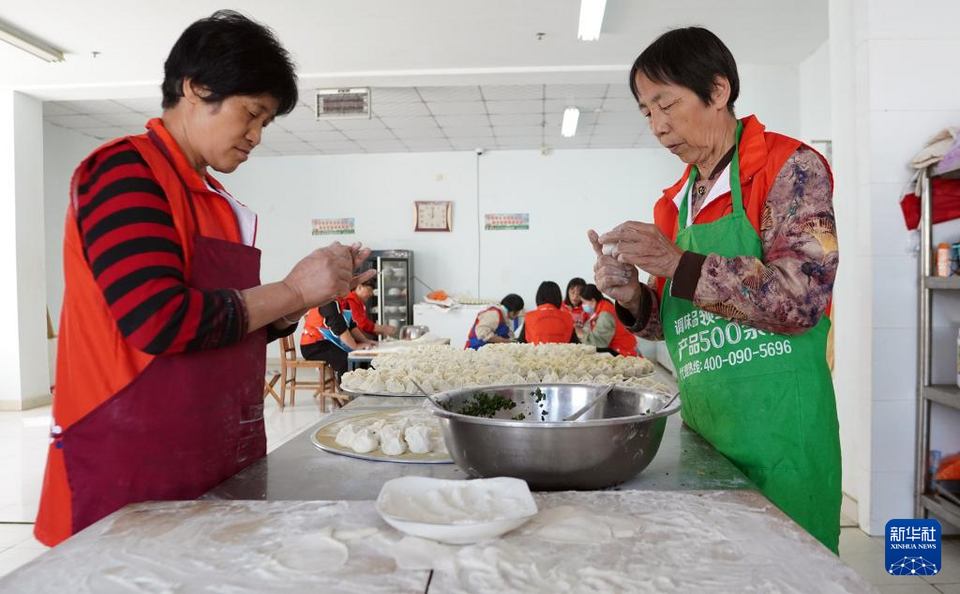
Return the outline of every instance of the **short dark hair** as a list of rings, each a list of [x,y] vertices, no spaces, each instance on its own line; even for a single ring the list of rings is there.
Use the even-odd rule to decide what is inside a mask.
[[[638,56],[630,71],[629,84],[635,98],[639,101],[636,77],[639,72],[652,81],[663,84],[674,84],[688,88],[696,94],[706,105],[710,105],[715,77],[720,76],[728,80],[730,87],[730,95],[727,102],[728,111],[734,113],[734,104],[739,95],[739,80],[736,62],[728,47],[712,32],[702,27],[685,27],[671,30],[661,35]]]
[[[210,103],[218,103],[230,96],[269,94],[278,101],[277,115],[286,115],[294,109],[298,100],[297,77],[292,59],[271,30],[235,11],[219,10],[209,17],[196,21],[185,30],[174,45],[164,65],[164,79],[161,86],[163,97],[161,106],[165,109],[175,107],[183,95],[182,88],[184,79],[189,78],[197,85],[211,91],[204,100]]]
[[[377,279],[378,278],[374,277],[368,280],[361,283],[361,286],[365,286],[374,289],[378,288],[377,287]]]
[[[587,284],[581,292],[581,297],[582,299],[600,302],[601,301],[606,301],[606,299],[598,288],[595,284]]]
[[[562,297],[559,286],[554,281],[543,281],[540,285],[536,294],[536,305],[539,306],[548,303],[553,305],[558,308],[561,306],[562,301]]]
[[[569,281],[567,286],[566,291],[563,297],[563,302],[572,308],[574,304],[570,303],[569,294],[572,288],[579,287],[582,291],[586,284],[585,280],[579,277],[574,277]]]
[[[501,301],[501,305],[507,308],[508,312],[516,312],[524,310],[524,301],[518,294],[507,294]]]

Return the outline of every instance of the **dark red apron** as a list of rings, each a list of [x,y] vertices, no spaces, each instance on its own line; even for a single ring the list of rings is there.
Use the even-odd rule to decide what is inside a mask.
[[[266,352],[266,328],[247,334],[239,343],[218,349],[156,357],[137,378],[102,405],[64,431],[61,441],[72,498],[74,533],[130,503],[143,501],[194,499],[266,454],[266,440],[263,421],[263,386]],[[197,234],[195,239],[191,278],[186,283],[196,289],[232,288],[242,290],[260,285],[260,249]],[[151,133],[151,137],[176,169],[162,142]],[[189,188],[183,183],[195,222],[196,215]]]

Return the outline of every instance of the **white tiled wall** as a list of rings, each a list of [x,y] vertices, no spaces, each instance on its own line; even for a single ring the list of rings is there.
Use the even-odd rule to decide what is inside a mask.
[[[866,478],[870,481],[866,529],[872,534],[880,533],[888,519],[912,516],[916,395],[917,258],[909,252],[914,238],[905,228],[898,203],[902,192],[912,175],[907,162],[934,132],[946,126],[960,124],[960,78],[943,67],[960,53],[960,41],[954,25],[960,18],[960,3],[934,0],[905,3],[898,0],[875,0],[861,3],[853,32],[855,39],[855,82],[857,173],[861,224],[856,229],[859,248],[869,261],[872,272],[869,295],[862,295],[871,314],[870,332],[871,400],[870,447]],[[960,299],[953,298],[951,304],[938,297],[935,307],[948,310],[935,317],[934,341],[939,351],[934,380],[950,379],[960,313]],[[960,228],[952,225],[937,229],[937,234],[955,242],[960,236]],[[936,431],[951,431],[949,426],[937,426]],[[960,432],[960,425],[953,425],[953,431]]]

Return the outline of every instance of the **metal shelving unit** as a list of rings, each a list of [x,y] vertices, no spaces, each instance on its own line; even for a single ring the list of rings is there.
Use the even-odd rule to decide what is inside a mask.
[[[956,385],[933,385],[932,380],[932,311],[934,291],[960,291],[960,277],[935,277],[933,257],[931,179],[939,177],[960,178],[960,166],[945,170],[941,167],[932,166],[920,172],[920,238],[918,348],[918,399],[915,491],[915,517],[925,518],[932,513],[956,526],[960,526],[960,505],[946,496],[929,489],[929,456],[931,411],[934,405],[960,409],[960,388]]]

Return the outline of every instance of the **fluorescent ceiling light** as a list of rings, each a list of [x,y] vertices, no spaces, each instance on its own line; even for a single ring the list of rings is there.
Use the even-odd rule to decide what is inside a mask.
[[[581,0],[578,34],[578,39],[585,41],[593,41],[598,39],[600,35],[605,8],[606,0]]]
[[[5,42],[31,54],[48,62],[60,62],[64,60],[64,56],[62,52],[4,23],[0,22],[0,40]]]
[[[573,137],[576,133],[577,126],[580,112],[578,108],[572,107],[565,109],[563,116],[561,130],[561,135],[564,137]]]

